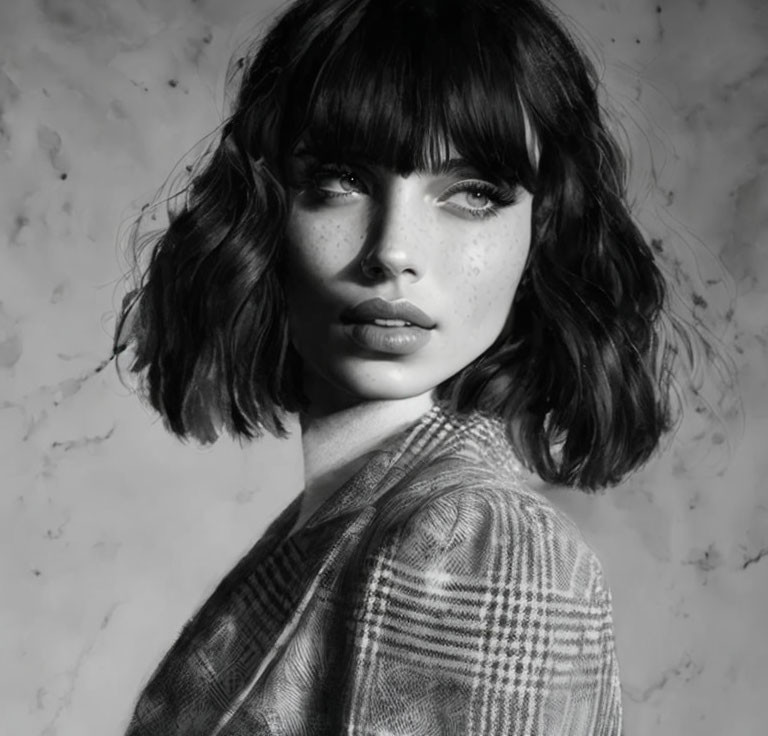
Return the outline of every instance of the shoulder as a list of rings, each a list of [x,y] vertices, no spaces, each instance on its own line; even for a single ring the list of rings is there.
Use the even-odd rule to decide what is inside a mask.
[[[496,467],[455,457],[407,480],[398,491],[404,502],[391,519],[381,512],[371,523],[380,530],[375,542],[366,548],[366,568],[353,610],[355,638],[354,657],[357,672],[355,702],[380,703],[398,687],[398,713],[405,712],[410,702],[414,713],[425,713],[435,697],[450,694],[434,704],[435,719],[450,705],[465,733],[572,733],[574,723],[584,723],[583,733],[615,733],[613,726],[620,717],[620,702],[609,599],[597,558],[574,525],[563,513],[526,485],[522,476],[497,471]]]
[[[387,556],[398,569],[418,576],[448,574],[455,580],[481,586],[507,585],[544,592],[557,592],[576,598],[593,598],[602,594],[605,588],[600,562],[573,522],[545,498],[528,487],[521,475],[501,474],[480,463],[453,462],[415,479],[408,488],[419,499],[391,530],[386,548],[379,547],[377,554]]]

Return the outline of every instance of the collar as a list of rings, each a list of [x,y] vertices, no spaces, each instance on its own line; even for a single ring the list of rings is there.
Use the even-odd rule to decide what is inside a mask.
[[[310,530],[371,505],[402,477],[430,459],[448,454],[464,456],[489,465],[502,474],[520,478],[524,471],[510,444],[503,422],[477,412],[458,414],[436,404],[415,423],[396,435],[370,457],[364,466],[327,499],[299,530]]]

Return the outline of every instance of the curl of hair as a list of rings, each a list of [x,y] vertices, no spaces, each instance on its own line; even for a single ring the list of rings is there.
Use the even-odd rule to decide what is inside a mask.
[[[480,168],[514,176],[534,193],[532,239],[528,261],[504,331],[483,355],[436,389],[436,399],[457,412],[480,410],[504,420],[520,458],[546,481],[591,489],[615,483],[647,460],[670,425],[669,379],[671,351],[660,330],[665,304],[665,284],[650,249],[632,219],[626,201],[623,159],[601,116],[594,69],[552,13],[536,0],[459,2],[455,0],[299,0],[278,20],[244,72],[235,110],[206,166],[193,180],[186,205],[156,243],[136,299],[134,327],[118,341],[135,345],[133,370],[145,374],[149,399],[175,434],[213,440],[221,427],[250,438],[262,430],[282,433],[281,414],[301,408],[300,361],[290,347],[280,275],[282,242],[291,198],[285,175],[286,161],[303,135],[328,154],[343,157],[350,146],[399,172],[428,166],[454,146]]]
[[[283,412],[294,410],[300,391],[294,380],[283,293],[279,276],[280,245],[285,224],[287,207],[284,192],[264,162],[251,158],[244,143],[249,129],[235,118],[223,128],[221,142],[190,185],[185,206],[178,212],[169,212],[170,224],[155,243],[141,285],[124,304],[116,333],[115,352],[132,345],[135,357],[130,370],[143,374],[146,398],[163,417],[168,428],[179,437],[192,436],[204,442],[214,441],[223,427],[235,435],[254,437],[265,429],[277,435],[284,434]]]
[[[667,289],[650,248],[631,217],[625,198],[623,157],[601,119],[592,79],[569,76],[582,85],[568,93],[577,102],[583,128],[576,133],[578,140],[564,140],[562,144],[545,146],[540,159],[530,256],[507,325],[493,347],[440,389],[440,397],[457,411],[475,407],[510,420],[510,434],[521,455],[545,481],[590,489],[616,483],[651,457],[662,434],[672,426],[669,385],[674,347],[666,341],[661,328]],[[536,123],[540,123],[534,95],[523,101]]]
[[[548,193],[534,201],[534,229],[531,254],[505,330],[490,350],[439,389],[439,397],[458,412],[474,408],[509,419],[511,436],[521,455],[545,481],[590,488],[613,484],[647,460],[672,422],[668,392],[671,350],[659,332],[666,287],[645,242],[629,216],[621,199],[603,184],[584,197],[584,182],[572,172],[562,174],[570,162],[548,155],[541,160],[542,176],[553,178]],[[614,174],[620,160],[613,157],[603,130],[596,128],[595,137],[605,146],[604,177]]]

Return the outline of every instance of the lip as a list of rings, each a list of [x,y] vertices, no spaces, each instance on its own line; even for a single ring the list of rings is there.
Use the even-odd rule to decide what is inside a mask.
[[[349,337],[357,346],[374,353],[397,355],[409,355],[415,353],[427,344],[431,338],[431,330],[437,325],[431,317],[413,304],[405,300],[391,301],[377,297],[362,302],[342,311],[341,320]]]
[[[372,323],[350,323],[344,327],[351,341],[361,348],[372,353],[395,355],[399,356],[410,355],[418,351],[428,343],[432,335],[430,330],[415,326],[382,326]]]
[[[414,327],[429,330],[433,329],[436,325],[435,321],[426,313],[408,301],[390,301],[377,297],[362,302],[343,311],[341,316],[342,322],[349,324],[368,325],[373,325],[376,320],[396,320],[405,322],[406,326],[390,327],[381,327],[381,329],[399,330]]]

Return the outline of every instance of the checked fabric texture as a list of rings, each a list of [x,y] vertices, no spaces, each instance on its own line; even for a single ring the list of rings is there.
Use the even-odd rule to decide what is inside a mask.
[[[141,694],[127,732],[127,736],[390,735],[618,736],[621,731],[621,701],[608,592],[597,559],[569,520],[525,486],[519,465],[498,423],[477,414],[460,418],[437,407],[377,454],[296,532],[290,534],[299,510],[300,496],[280,516],[185,627]]]

